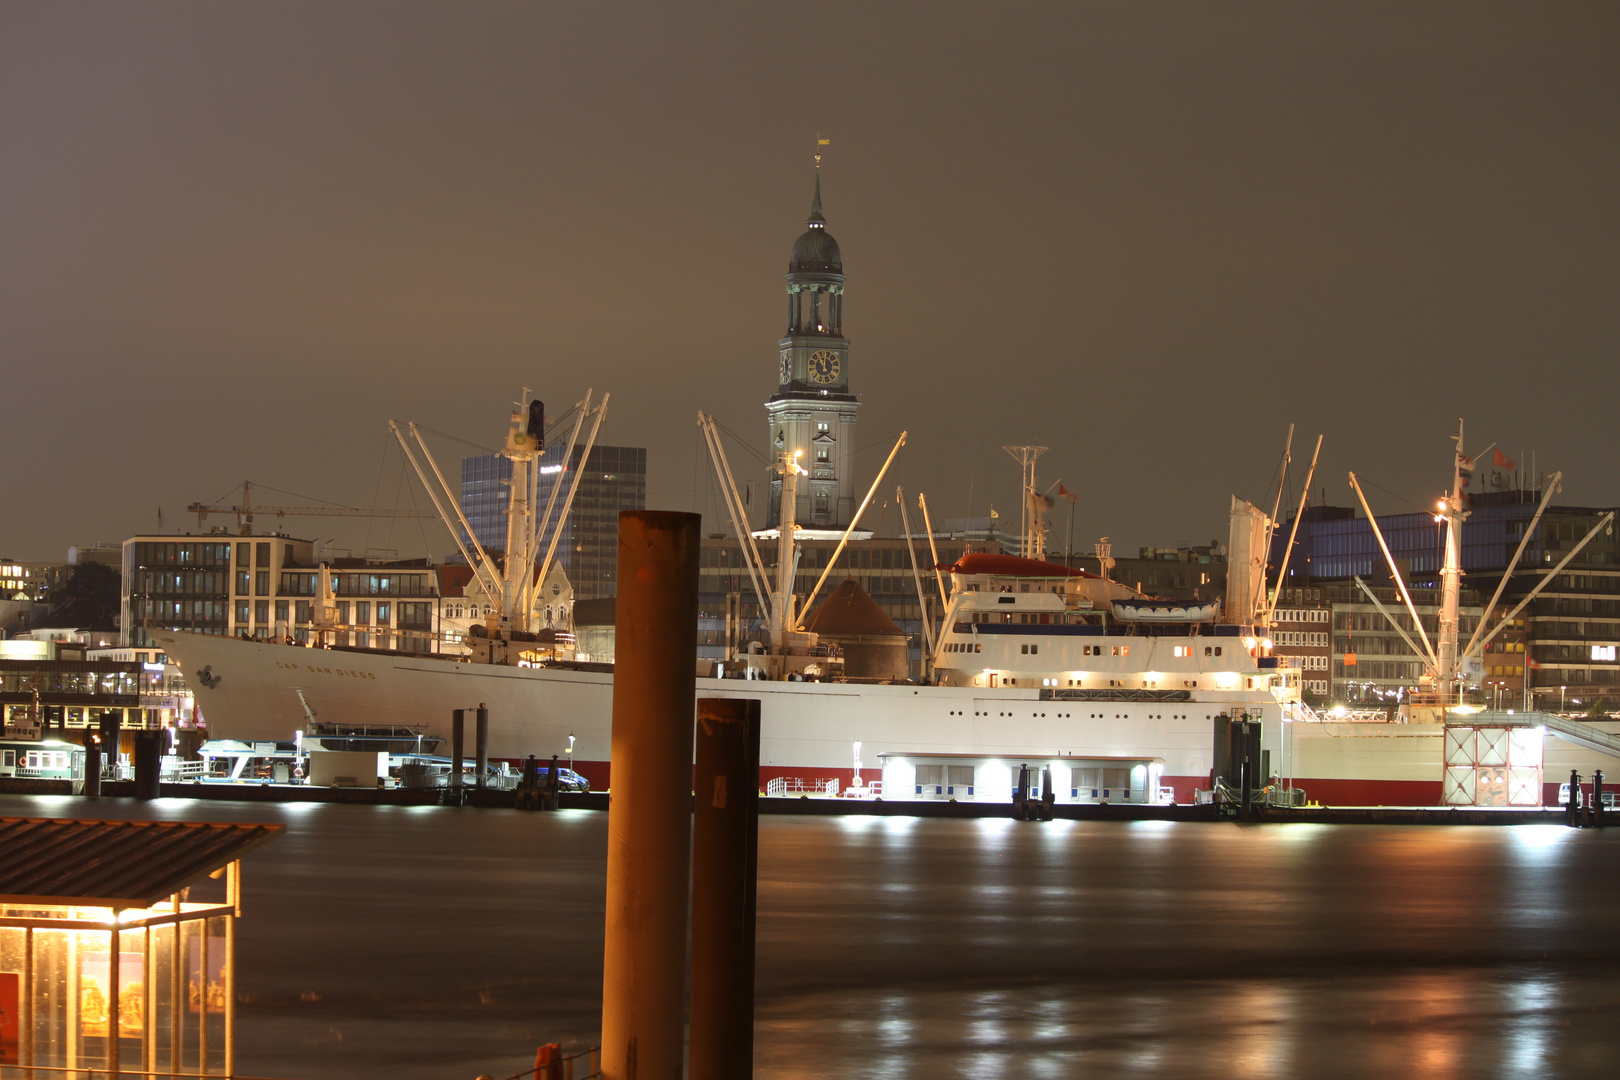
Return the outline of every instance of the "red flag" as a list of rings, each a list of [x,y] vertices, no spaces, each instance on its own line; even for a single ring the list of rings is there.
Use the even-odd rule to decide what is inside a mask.
[[[1059,497],[1066,499],[1072,503],[1077,500],[1077,493],[1068,489],[1060,482],[1058,486],[1058,493]]]
[[[1493,458],[1493,463],[1496,468],[1510,470],[1514,470],[1516,466],[1515,462],[1499,449],[1494,451]]]

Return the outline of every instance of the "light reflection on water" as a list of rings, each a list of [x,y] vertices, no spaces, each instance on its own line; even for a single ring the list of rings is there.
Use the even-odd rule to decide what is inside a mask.
[[[770,817],[761,822],[757,1059],[760,1078],[1167,1076],[1323,1077],[1587,1075],[1620,1061],[1620,950],[1610,915],[1620,882],[1620,830],[1428,827],[1216,825]],[[545,1040],[585,1046],[597,1038],[605,814],[329,806],[8,799],[5,812],[285,822],[288,834],[248,859],[239,947],[239,1068],[248,1073],[317,1079],[386,1074],[399,1080],[516,1074]]]

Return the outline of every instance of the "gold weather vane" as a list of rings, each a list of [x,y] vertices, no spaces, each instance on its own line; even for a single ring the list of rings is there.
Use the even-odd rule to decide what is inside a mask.
[[[816,150],[814,155],[816,167],[819,169],[822,155],[821,148],[830,145],[830,138],[822,138],[818,132],[816,138]]]

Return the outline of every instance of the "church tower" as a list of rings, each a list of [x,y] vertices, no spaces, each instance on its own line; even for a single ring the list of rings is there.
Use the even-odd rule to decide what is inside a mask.
[[[854,488],[854,441],[859,401],[849,390],[849,344],[841,329],[844,276],[839,245],[827,231],[821,200],[818,156],[814,196],[806,230],[793,245],[787,275],[787,334],[779,341],[778,390],[766,404],[770,432],[769,455],[774,461],[783,451],[800,451],[799,463],[809,474],[799,482],[796,521],[807,535],[842,532],[853,516],[859,501]],[[780,520],[781,478],[772,480],[766,527],[775,527]]]

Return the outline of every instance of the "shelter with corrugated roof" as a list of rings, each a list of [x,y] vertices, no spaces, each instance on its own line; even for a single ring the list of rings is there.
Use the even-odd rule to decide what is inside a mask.
[[[0,1027],[0,1067],[36,1068],[58,1074],[229,1076],[234,1074],[234,924],[241,911],[240,858],[280,834],[282,825],[18,818],[0,818]]]

